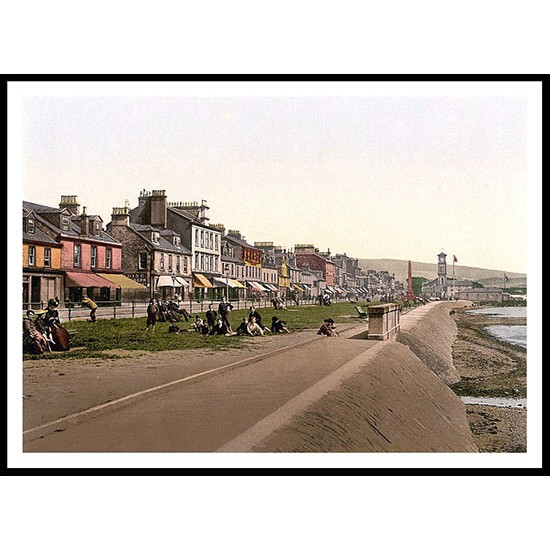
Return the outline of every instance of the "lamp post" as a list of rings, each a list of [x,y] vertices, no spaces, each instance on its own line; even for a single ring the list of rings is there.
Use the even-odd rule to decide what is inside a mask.
[[[228,290],[229,286],[228,283],[228,279],[229,265],[227,264],[225,264],[224,269],[226,281],[226,299],[229,303],[229,297]]]

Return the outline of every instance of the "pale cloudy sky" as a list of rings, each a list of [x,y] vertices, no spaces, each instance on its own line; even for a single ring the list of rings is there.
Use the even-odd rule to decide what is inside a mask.
[[[527,272],[528,101],[520,92],[497,93],[482,87],[441,93],[418,91],[394,83],[389,93],[380,93],[372,83],[362,83],[367,93],[362,96],[360,86],[333,95],[328,84],[323,93],[308,94],[308,88],[285,88],[246,94],[246,89],[219,88],[222,93],[194,94],[184,82],[166,91],[139,87],[118,89],[111,95],[109,86],[83,94],[78,87],[66,91],[58,85],[54,93],[41,90],[25,97],[22,109],[23,199],[54,206],[64,194],[76,194],[83,205],[109,223],[112,206],[123,206],[126,200],[135,208],[140,189],[165,189],[170,201],[208,200],[211,223],[223,223],[229,229],[240,229],[249,242],[270,240],[286,248],[298,243],[312,243],[321,249],[364,258],[390,258],[434,262],[440,249],[458,257],[459,264],[517,272]]]

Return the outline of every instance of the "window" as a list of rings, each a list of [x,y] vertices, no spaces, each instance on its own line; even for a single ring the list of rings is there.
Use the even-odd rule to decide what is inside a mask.
[[[29,218],[28,220],[27,218],[27,232],[30,233],[34,233],[35,231],[35,226],[34,219]]]
[[[73,254],[73,266],[77,267],[81,266],[81,246],[80,244],[76,244],[74,245]]]
[[[33,246],[29,246],[28,251],[28,263],[30,266],[34,266],[36,262],[36,248]]]
[[[111,268],[112,260],[112,250],[111,248],[107,248],[106,251],[106,268]]]
[[[161,253],[160,256],[160,270],[163,271],[164,271],[165,266],[164,257],[164,253]]]
[[[195,253],[195,261],[194,268],[195,270],[199,270],[199,253]]]
[[[205,244],[204,243],[204,231],[201,231],[200,234],[200,244],[201,248],[204,248]]]
[[[181,272],[181,262],[180,264],[181,259],[180,256],[176,256],[176,272],[179,273]]]
[[[195,229],[195,246],[199,246],[199,230],[197,229]]]
[[[138,260],[139,270],[143,270],[147,269],[147,252],[139,252]]]
[[[217,233],[215,236],[215,250],[218,251],[219,247],[219,236]]]
[[[51,265],[51,249],[49,248],[45,248],[44,251],[44,267],[50,267]]]
[[[97,221],[95,221],[93,225],[94,236],[95,235],[99,235],[101,230],[101,222]]]
[[[64,214],[61,217],[61,229],[65,231],[68,231],[69,229],[69,216]]]
[[[186,257],[184,257],[184,272],[187,273],[188,271],[188,258]]]
[[[171,272],[172,272],[173,268],[173,257],[170,253],[168,256],[168,271]]]
[[[97,248],[96,246],[92,246],[91,249],[91,267],[93,268],[97,267]]]

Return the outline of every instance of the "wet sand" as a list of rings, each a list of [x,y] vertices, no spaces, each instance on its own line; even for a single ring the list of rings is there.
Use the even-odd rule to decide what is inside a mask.
[[[517,325],[526,323],[526,318],[507,318],[490,316],[479,314],[473,315],[457,309],[454,316],[458,329],[457,338],[453,346],[453,361],[461,380],[450,387],[459,395],[513,398],[525,398],[527,390],[526,365],[526,349],[503,342],[493,337],[485,331],[484,327],[490,325]],[[467,416],[476,444],[481,452],[526,452],[526,425],[527,413],[526,409],[479,405],[466,405]]]

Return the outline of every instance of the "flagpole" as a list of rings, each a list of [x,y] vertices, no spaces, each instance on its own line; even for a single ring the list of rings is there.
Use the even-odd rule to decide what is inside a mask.
[[[452,297],[454,300],[455,294],[455,255],[453,255],[453,288]]]

